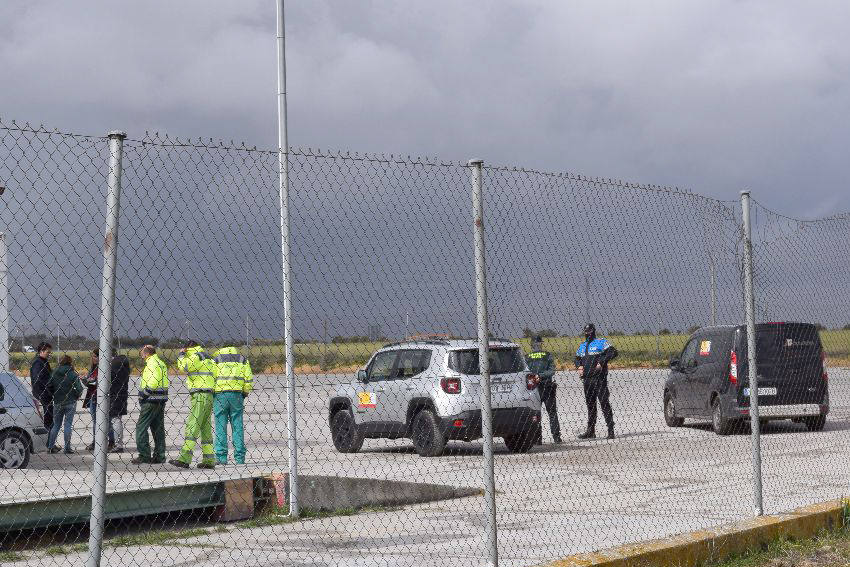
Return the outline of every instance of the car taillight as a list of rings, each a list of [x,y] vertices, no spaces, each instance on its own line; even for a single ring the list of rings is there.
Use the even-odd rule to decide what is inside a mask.
[[[459,394],[461,391],[461,382],[460,378],[441,378],[440,384],[442,389],[445,393],[452,394]]]
[[[43,413],[42,407],[40,403],[37,399],[33,398],[33,404],[40,419],[43,421],[44,418]]]
[[[822,379],[827,382],[828,378],[827,363],[827,359],[824,352],[822,350],[821,354],[822,368]]]
[[[539,384],[540,379],[537,374],[529,373],[526,377],[526,385],[528,390],[534,390]]]
[[[737,357],[736,352],[732,349],[731,354],[729,377],[730,384],[737,384],[738,378],[738,372]]]

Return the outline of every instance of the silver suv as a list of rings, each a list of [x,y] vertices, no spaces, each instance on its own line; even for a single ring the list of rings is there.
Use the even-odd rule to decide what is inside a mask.
[[[329,402],[329,424],[335,449],[344,453],[358,452],[365,438],[410,438],[417,453],[422,456],[440,456],[449,440],[470,441],[481,437],[481,382],[477,341],[452,339],[411,341],[389,344],[374,353],[365,368],[359,371],[356,382],[342,385]],[[537,388],[539,378],[528,371],[520,345],[508,341],[490,340],[490,361],[494,437],[502,437],[509,450],[516,453],[528,452],[540,436],[540,400]]]

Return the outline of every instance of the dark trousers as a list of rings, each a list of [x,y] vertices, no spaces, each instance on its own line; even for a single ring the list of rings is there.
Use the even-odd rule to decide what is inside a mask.
[[[44,413],[43,418],[44,426],[49,432],[52,427],[54,419],[54,411],[53,396],[48,392],[42,392],[39,397],[39,401],[42,407]]]
[[[609,431],[613,431],[614,426],[613,413],[610,403],[610,394],[607,380],[607,376],[584,379],[583,385],[588,415],[587,429],[592,431],[595,430],[597,415],[597,409],[596,405],[598,400],[600,406],[607,426]]]
[[[557,384],[550,379],[546,379],[541,381],[538,387],[541,400],[549,417],[550,427],[553,438],[557,440],[561,438],[559,420],[557,412],[557,400],[556,398]]]
[[[136,428],[136,441],[139,458],[142,462],[164,463],[166,454],[165,437],[165,402],[142,402],[140,414]],[[149,438],[148,429],[153,437],[154,451],[152,456]]]

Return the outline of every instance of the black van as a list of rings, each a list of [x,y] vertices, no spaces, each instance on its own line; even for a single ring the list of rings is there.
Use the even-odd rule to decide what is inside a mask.
[[[710,418],[715,432],[723,436],[739,429],[749,417],[750,390],[748,383],[747,339],[745,326],[719,326],[700,329],[691,336],[680,355],[670,359],[671,372],[665,383],[663,394],[665,421],[671,427],[681,426],[686,418]],[[805,424],[810,431],[822,431],[829,410],[828,377],[823,349],[817,328],[813,324],[781,322],[756,325],[756,355],[760,420],[788,419]]]

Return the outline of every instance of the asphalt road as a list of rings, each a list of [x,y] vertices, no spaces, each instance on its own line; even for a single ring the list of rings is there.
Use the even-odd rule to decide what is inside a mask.
[[[580,385],[573,373],[559,373],[558,405],[566,444],[559,446],[547,444],[526,455],[512,455],[498,442],[495,471],[498,496],[499,544],[503,565],[531,565],[570,554],[712,526],[752,514],[753,490],[749,434],[717,437],[706,423],[689,423],[675,430],[665,426],[661,409],[661,387],[666,373],[658,370],[625,370],[612,373],[610,382],[618,440],[578,441],[574,436],[584,427],[585,411]],[[483,500],[479,497],[281,526],[224,532],[164,547],[108,550],[107,565],[215,565],[242,561],[254,565],[326,565],[343,566],[483,565]],[[326,401],[343,377],[330,375],[299,376],[299,464],[302,474],[329,474],[483,487],[481,442],[451,444],[446,456],[428,459],[417,457],[408,440],[367,441],[359,454],[342,456],[333,450],[326,422]],[[848,473],[846,462],[850,447],[850,370],[832,369],[830,383],[832,411],[824,432],[812,433],[791,422],[773,422],[764,428],[762,441],[765,512],[773,513],[847,494]],[[209,476],[229,476],[287,469],[285,388],[282,376],[258,376],[258,391],[247,400],[248,465],[219,468]],[[38,455],[33,460],[33,471],[7,473],[0,481],[6,500],[54,497],[85,491],[91,456]],[[199,477],[199,471],[181,471],[165,467],[139,470],[128,464],[130,454],[111,456],[110,490],[128,490],[140,485],[175,484]],[[169,403],[169,444],[172,455],[179,449],[185,397],[178,394]],[[78,446],[89,441],[89,417],[81,414],[76,425]],[[53,558],[32,559],[32,564],[49,565]],[[55,563],[65,565],[74,558],[59,556]],[[544,417],[544,440],[549,442],[548,423]],[[136,416],[127,417],[127,430],[131,431]]]

